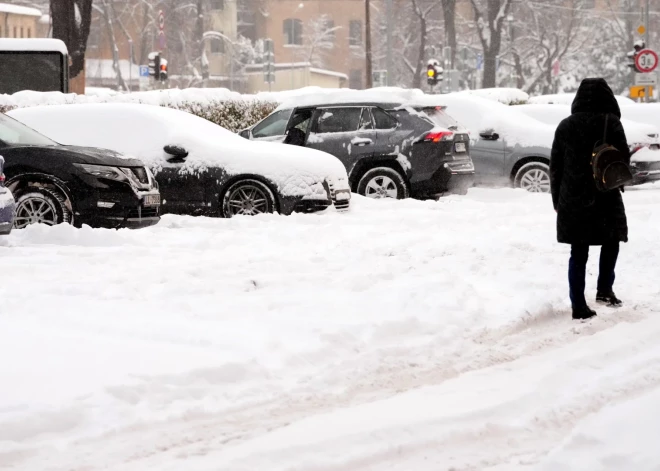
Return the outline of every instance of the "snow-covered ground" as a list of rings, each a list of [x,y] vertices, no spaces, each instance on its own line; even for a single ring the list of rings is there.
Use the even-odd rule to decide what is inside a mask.
[[[166,216],[159,225],[141,231],[30,227],[0,240],[0,378],[0,469],[49,471],[356,470],[651,470],[660,467],[657,439],[660,433],[660,249],[660,184],[629,189],[625,194],[632,240],[622,248],[616,289],[626,306],[618,310],[600,308],[598,318],[582,324],[571,321],[566,288],[567,247],[555,243],[554,212],[548,196],[505,189],[472,189],[467,197],[449,197],[437,202],[367,200],[356,196],[348,213],[218,219]],[[594,296],[598,249],[589,263],[589,296]]]

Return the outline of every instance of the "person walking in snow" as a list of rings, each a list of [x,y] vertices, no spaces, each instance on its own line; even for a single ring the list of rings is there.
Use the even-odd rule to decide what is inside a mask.
[[[630,153],[623,127],[620,120],[621,114],[618,104],[611,89],[605,80],[600,78],[589,78],[582,81],[572,105],[572,115],[561,122],[556,131],[551,154],[550,169],[551,191],[554,208],[557,213],[557,236],[558,242],[572,245],[568,272],[573,319],[589,319],[597,314],[587,304],[585,297],[585,285],[586,267],[590,246],[601,246],[596,301],[614,306],[623,304],[613,292],[613,286],[620,242],[628,242],[628,228],[624,204],[620,189],[603,192],[597,190],[591,165],[592,153],[596,143],[602,140],[604,128],[607,122],[607,141],[625,155],[629,163]]]

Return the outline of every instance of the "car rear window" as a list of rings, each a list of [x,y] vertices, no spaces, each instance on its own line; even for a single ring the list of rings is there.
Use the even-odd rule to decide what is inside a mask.
[[[448,129],[458,127],[458,122],[445,112],[442,108],[438,107],[432,107],[430,108],[424,108],[416,109],[416,111],[423,114],[427,116],[434,125]]]

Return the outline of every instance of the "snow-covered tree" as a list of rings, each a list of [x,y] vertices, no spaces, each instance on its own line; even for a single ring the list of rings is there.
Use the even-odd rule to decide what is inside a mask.
[[[61,39],[66,44],[71,61],[70,72],[70,77],[75,78],[83,71],[87,40],[90,32],[92,0],[51,0],[50,7],[53,35],[54,38]]]

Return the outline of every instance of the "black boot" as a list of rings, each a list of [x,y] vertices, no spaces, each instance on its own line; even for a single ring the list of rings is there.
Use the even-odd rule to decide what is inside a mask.
[[[585,307],[573,308],[572,318],[576,320],[583,320],[591,318],[596,316],[597,314],[596,312],[587,306],[583,306]]]
[[[596,301],[600,303],[605,303],[611,307],[618,307],[622,305],[622,301],[616,297],[616,296],[612,290],[608,293],[597,291]]]

